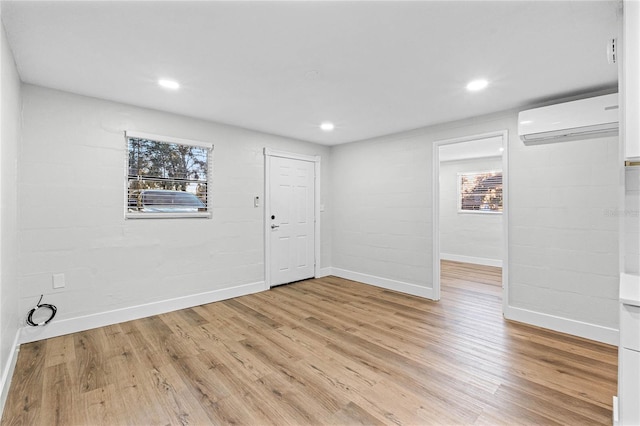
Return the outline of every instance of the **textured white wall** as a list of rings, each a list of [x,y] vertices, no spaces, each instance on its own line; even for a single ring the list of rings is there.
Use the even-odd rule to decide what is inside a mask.
[[[619,228],[617,215],[613,214],[619,207],[620,170],[622,166],[618,160],[618,137],[603,138],[529,146],[512,139],[510,147],[510,207],[509,240],[510,305],[617,330],[618,324]]]
[[[431,146],[419,137],[396,141],[384,139],[376,141],[334,146],[332,175],[333,183],[332,201],[334,206],[333,267],[405,283],[428,287],[431,280],[431,179],[430,170]]]
[[[466,213],[458,213],[458,173],[465,172],[476,172],[502,170],[502,159],[497,157],[440,162],[440,255],[449,258],[462,256],[479,263],[489,260],[499,265],[503,258],[503,235],[502,214]]]
[[[263,280],[262,209],[253,209],[253,196],[263,196],[263,147],[322,156],[322,257],[322,267],[332,266],[335,271],[349,271],[389,283],[403,283],[425,289],[432,289],[432,146],[435,141],[508,129],[510,170],[509,259],[509,306],[574,323],[617,328],[618,216],[607,212],[617,209],[620,168],[617,159],[617,137],[525,147],[517,136],[515,111],[329,148],[169,114],[27,85],[23,87],[24,124],[19,177],[19,285],[21,289],[20,313],[31,307],[40,293],[46,293],[46,301],[58,305],[61,320]],[[213,220],[125,221],[123,217],[124,142],[121,131],[128,129],[214,142]],[[51,273],[66,273],[67,288],[56,291],[51,289]]]
[[[0,368],[3,375],[9,367],[8,362],[11,355],[12,348],[20,323],[20,314],[18,310],[19,289],[17,281],[18,222],[17,207],[17,167],[20,136],[20,113],[21,107],[20,82],[11,51],[7,43],[4,27],[0,23],[0,73],[1,77],[0,96],[1,100],[0,113],[0,239]]]
[[[425,128],[380,138],[333,147],[332,177],[333,183],[332,201],[334,206],[332,266],[342,274],[357,277],[343,272],[353,272],[371,278],[370,282],[382,282],[386,287],[403,289],[403,282],[426,289],[433,289],[432,218],[432,168],[433,145],[435,141],[471,135],[482,134],[514,126],[515,114],[501,114]]]
[[[264,200],[264,147],[322,157],[322,176],[328,176],[330,148],[204,121],[28,85],[23,85],[24,125],[19,179],[20,247],[19,266],[21,297],[20,310],[25,313],[44,292],[46,302],[58,305],[58,319],[72,318],[246,284],[264,282],[263,208],[253,208],[254,196]],[[125,220],[123,211],[125,160],[124,130],[134,130],[214,143],[212,187],[213,219]],[[330,234],[322,232],[322,264],[330,262]],[[65,273],[66,289],[52,290],[52,273]],[[329,189],[323,178],[321,200],[325,200]],[[321,216],[324,223],[330,225],[328,211]]]
[[[618,138],[613,137],[525,147],[517,135],[517,111],[411,131],[377,139],[333,147],[333,168],[334,238],[332,265],[338,269],[372,276],[378,279],[409,282],[428,289],[432,287],[432,145],[435,141],[469,136],[507,129],[509,133],[509,154],[510,204],[508,238],[509,308],[509,317],[612,342],[617,327],[618,257],[618,219],[607,214],[608,209],[618,209],[620,164],[617,160]]]
[[[627,167],[625,171],[625,179],[626,183],[625,192],[625,202],[624,211],[619,212],[624,221],[624,272],[631,274],[640,274],[640,174],[640,167],[635,166],[633,167]]]

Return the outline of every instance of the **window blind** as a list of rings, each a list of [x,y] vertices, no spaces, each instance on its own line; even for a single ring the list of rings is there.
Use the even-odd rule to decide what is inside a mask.
[[[195,141],[144,134],[127,132],[126,136],[127,144],[127,198],[126,205],[127,217],[147,217],[151,216],[166,217],[202,216],[204,214],[208,215],[210,202],[209,185],[209,178],[211,174],[211,159],[212,145]]]
[[[463,173],[458,174],[459,189],[458,187],[459,201],[458,210],[462,212],[468,211],[483,212],[502,212],[503,208],[502,175],[502,171],[484,171],[486,172]]]

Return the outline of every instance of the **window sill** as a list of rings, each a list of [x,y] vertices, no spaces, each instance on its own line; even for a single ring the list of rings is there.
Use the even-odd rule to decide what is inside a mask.
[[[495,211],[485,210],[487,211],[481,210],[458,210],[457,213],[460,214],[470,214],[491,215],[501,215],[504,213],[501,211]]]
[[[125,213],[125,219],[174,219],[191,218],[208,219],[212,217],[211,212],[205,212],[183,213],[136,213],[129,212]]]

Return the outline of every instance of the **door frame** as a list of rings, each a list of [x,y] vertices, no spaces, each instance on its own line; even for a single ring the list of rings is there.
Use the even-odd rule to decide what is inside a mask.
[[[271,170],[269,157],[277,157],[310,162],[314,163],[314,209],[313,213],[314,219],[314,278],[319,277],[320,261],[320,184],[321,157],[275,150],[265,147],[264,150],[264,162],[265,178],[263,212],[264,243],[265,253],[264,259],[265,267],[265,290],[271,289],[271,248],[269,220],[268,206],[270,205],[271,198],[269,189],[271,181]]]
[[[433,205],[433,226],[432,230],[433,236],[433,300],[440,300],[441,295],[440,270],[440,186],[439,182],[440,170],[439,147],[447,145],[494,137],[502,137],[503,199],[503,248],[502,271],[502,297],[503,315],[507,311],[509,298],[508,273],[508,261],[509,253],[508,249],[509,197],[509,189],[508,154],[509,138],[508,129],[485,133],[435,141],[433,145],[433,170],[432,183]]]

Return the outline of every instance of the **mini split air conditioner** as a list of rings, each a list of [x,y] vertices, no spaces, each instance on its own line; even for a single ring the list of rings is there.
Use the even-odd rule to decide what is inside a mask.
[[[574,140],[613,135],[618,133],[618,94],[611,94],[537,108],[519,112],[518,120],[518,134],[525,144],[547,143],[568,140]]]

